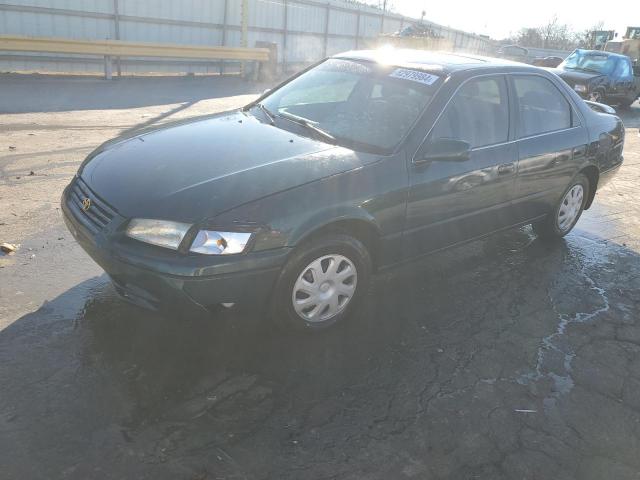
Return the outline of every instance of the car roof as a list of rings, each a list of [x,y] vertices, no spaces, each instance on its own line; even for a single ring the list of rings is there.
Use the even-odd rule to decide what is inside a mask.
[[[580,49],[576,49],[575,51],[592,55],[613,56],[611,57],[624,58],[628,56],[622,54],[601,50]]]
[[[431,72],[448,74],[458,71],[496,67],[518,67],[538,70],[538,68],[525,64],[504,59],[480,56],[471,54],[456,53],[410,49],[382,48],[377,50],[364,50],[350,51],[335,55],[331,58],[369,61]]]

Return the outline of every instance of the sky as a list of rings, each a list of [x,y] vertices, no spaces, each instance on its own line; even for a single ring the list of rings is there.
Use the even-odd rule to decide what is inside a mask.
[[[628,26],[640,26],[640,9],[636,0],[618,0],[613,2],[613,8],[603,8],[602,1],[588,0],[546,0],[524,1],[514,0],[510,1],[498,0],[452,0],[444,1],[422,0],[390,0],[395,10],[405,15],[419,18],[423,9],[426,13],[425,19],[436,23],[471,32],[490,35],[494,39],[504,38],[524,27],[535,27],[545,24],[556,15],[560,24],[569,24],[574,30],[582,31],[603,20],[605,30],[614,30],[622,36]]]

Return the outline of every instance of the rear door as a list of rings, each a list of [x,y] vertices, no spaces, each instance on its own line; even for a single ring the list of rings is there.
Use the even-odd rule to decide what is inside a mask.
[[[551,80],[539,74],[515,74],[510,77],[513,97],[516,107],[518,158],[518,173],[516,183],[516,197],[514,208],[520,223],[546,214],[557,201],[575,174],[577,166],[586,155],[588,134],[571,102]]]
[[[407,255],[411,256],[431,251],[469,239],[512,224],[513,216],[509,206],[514,194],[517,147],[510,137],[510,108],[507,82],[504,75],[483,75],[468,80],[459,87],[439,117],[409,166],[410,178],[410,190],[407,208],[407,221],[405,233]],[[463,161],[440,160],[436,158],[428,162],[418,161],[422,153],[428,152],[431,144],[438,139],[450,139],[468,142],[470,146],[469,160]]]

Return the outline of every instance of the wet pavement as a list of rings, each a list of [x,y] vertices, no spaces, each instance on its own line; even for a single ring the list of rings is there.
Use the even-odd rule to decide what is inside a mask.
[[[240,479],[640,479],[640,193],[636,190],[640,173],[639,106],[624,115],[628,129],[626,161],[617,178],[597,195],[595,205],[566,239],[551,245],[538,241],[528,226],[457,248],[375,277],[362,314],[346,325],[316,336],[286,335],[271,328],[257,307],[218,312],[208,321],[185,318],[164,318],[121,302],[101,272],[76,245],[71,244],[54,206],[49,213],[50,221],[38,231],[13,227],[11,240],[22,244],[18,253],[0,265],[1,326],[0,337],[0,477],[11,479],[67,478]],[[0,184],[3,194],[27,191],[12,179]],[[50,179],[51,197],[68,178]],[[11,117],[12,122],[25,124],[38,118]],[[1,164],[5,170],[17,167],[16,159]],[[14,222],[5,211],[4,223]]]

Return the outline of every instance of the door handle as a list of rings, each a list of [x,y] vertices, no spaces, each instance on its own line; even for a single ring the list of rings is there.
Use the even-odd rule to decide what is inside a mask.
[[[515,164],[513,163],[505,163],[507,164],[502,164],[498,166],[498,175],[503,175],[510,174],[515,172]]]

